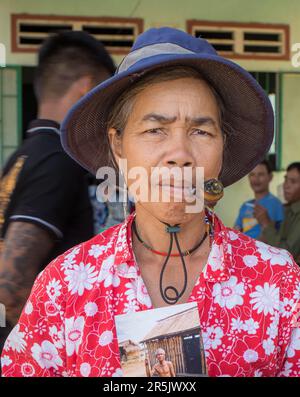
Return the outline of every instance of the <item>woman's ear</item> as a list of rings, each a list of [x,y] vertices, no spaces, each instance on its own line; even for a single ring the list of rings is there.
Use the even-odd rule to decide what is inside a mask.
[[[108,137],[110,146],[116,161],[118,164],[118,161],[122,158],[121,141],[121,137],[117,130],[114,128],[109,128],[108,133]]]

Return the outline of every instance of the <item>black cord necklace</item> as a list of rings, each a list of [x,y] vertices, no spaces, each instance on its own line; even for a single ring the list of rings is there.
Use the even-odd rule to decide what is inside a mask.
[[[140,236],[137,230],[135,220],[133,220],[132,227],[135,234],[140,243],[147,249],[153,253],[159,255],[164,256],[168,256],[168,255],[168,253],[155,250],[144,241]],[[200,242],[196,244],[193,248],[189,250],[185,250],[184,252],[181,252],[184,257],[188,255],[190,255],[200,247],[205,239],[207,234],[207,232],[206,232]],[[170,254],[169,256],[172,257],[180,257],[180,253],[176,253],[178,254]],[[180,228],[177,224],[175,227],[179,227]]]
[[[179,243],[177,234],[180,230],[180,226],[176,225],[172,226],[166,223],[164,223],[166,226],[166,232],[170,234],[170,240],[169,249],[167,254],[159,252],[154,250],[142,240],[137,231],[136,224],[134,219],[132,224],[133,230],[136,236],[141,243],[148,249],[152,252],[160,255],[167,256],[163,264],[162,269],[160,275],[160,292],[163,299],[166,303],[171,305],[176,304],[183,295],[186,289],[187,285],[187,271],[184,256],[190,254],[202,245],[206,238],[209,233],[205,232],[201,240],[193,249],[182,252]],[[163,278],[167,264],[171,256],[180,256],[183,267],[184,275],[184,285],[180,293],[175,287],[170,285],[164,288],[163,285]],[[173,238],[175,241],[179,254],[175,255],[171,253],[173,245]],[[173,294],[175,295],[173,296],[170,295],[171,290]]]

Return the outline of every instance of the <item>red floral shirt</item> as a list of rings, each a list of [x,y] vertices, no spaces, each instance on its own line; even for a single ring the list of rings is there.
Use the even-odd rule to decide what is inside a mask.
[[[153,308],[139,269],[134,260],[131,242],[131,225],[134,215],[130,215],[125,223],[113,227],[59,256],[39,275],[18,323],[8,338],[2,356],[2,368],[4,377],[29,376],[82,376],[87,377],[122,376],[114,316]],[[225,227],[216,216],[211,251],[206,265],[192,291],[189,302],[197,301],[209,376],[300,376],[300,329],[297,325],[297,314],[300,308],[300,270],[287,251],[271,247]]]

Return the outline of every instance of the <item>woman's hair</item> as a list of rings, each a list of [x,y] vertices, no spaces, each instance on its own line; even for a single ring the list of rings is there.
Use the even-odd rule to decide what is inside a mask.
[[[225,107],[220,96],[211,84],[194,68],[187,66],[170,66],[165,68],[160,68],[149,72],[143,76],[128,89],[124,91],[115,103],[109,114],[107,122],[107,127],[116,129],[118,134],[121,135],[125,128],[128,118],[132,111],[137,95],[151,85],[163,82],[171,81],[183,78],[193,78],[206,82],[215,97],[219,110],[220,120],[220,124],[223,134],[222,124]]]

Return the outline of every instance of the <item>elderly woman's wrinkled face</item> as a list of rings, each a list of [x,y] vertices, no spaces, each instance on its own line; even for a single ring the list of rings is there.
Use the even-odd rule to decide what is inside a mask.
[[[182,78],[177,80],[162,82],[150,85],[136,96],[132,110],[122,135],[118,137],[114,129],[109,129],[109,136],[113,151],[116,159],[122,158],[127,160],[127,172],[134,167],[145,167],[149,179],[143,183],[148,183],[150,191],[151,173],[152,167],[193,167],[204,167],[205,179],[218,177],[222,166],[223,144],[223,137],[220,125],[220,114],[216,99],[206,82],[192,78]],[[141,205],[158,218],[167,222],[183,222],[189,219],[194,214],[186,214],[186,202],[176,202],[171,203],[161,202],[143,202],[137,203],[136,208]],[[128,178],[128,185],[129,189],[134,182]],[[170,186],[169,190],[171,195],[176,193]]]

